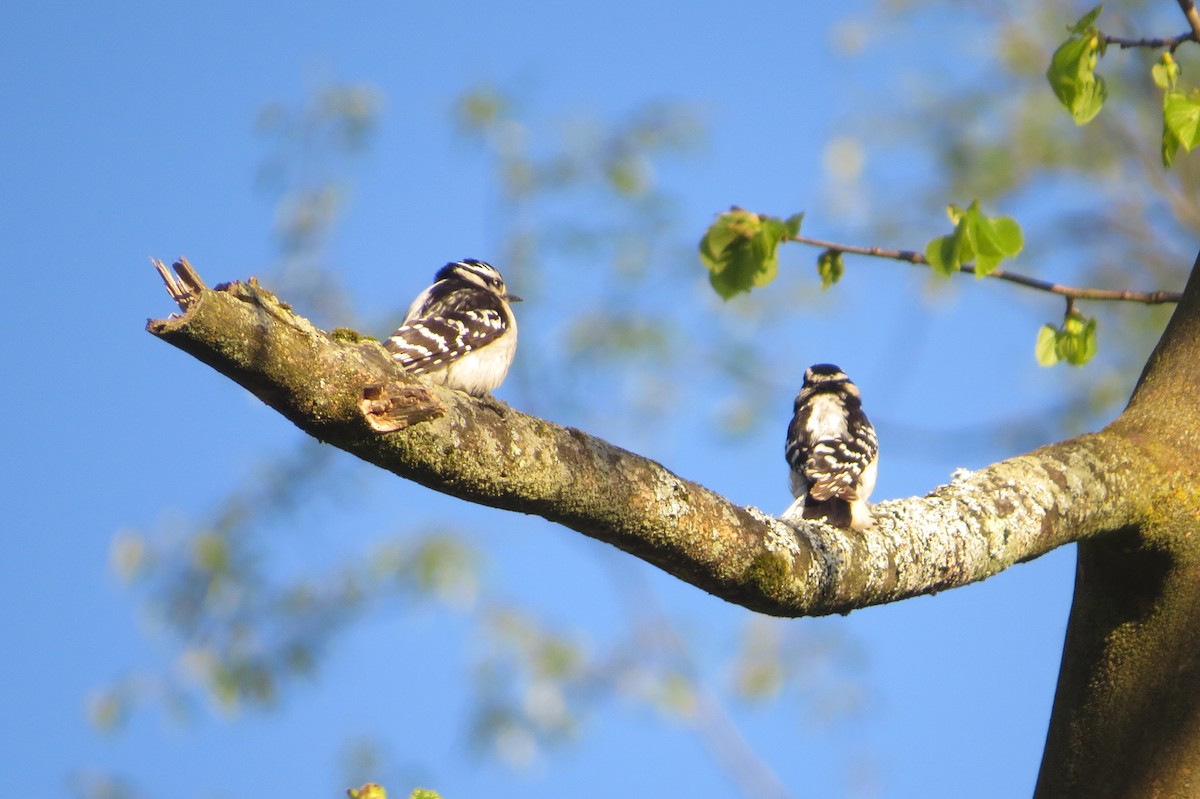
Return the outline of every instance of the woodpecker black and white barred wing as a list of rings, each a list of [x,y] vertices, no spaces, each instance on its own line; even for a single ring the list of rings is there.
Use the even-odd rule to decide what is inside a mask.
[[[877,456],[878,446],[875,431],[860,408],[847,408],[843,435],[817,438],[800,468],[809,484],[808,495],[814,501],[821,502],[836,498],[850,502],[868,497],[873,489],[874,475],[866,472]]]
[[[878,449],[875,431],[863,411],[857,390],[835,366],[824,367],[829,374],[819,373],[805,385],[796,399],[793,418],[789,426],[785,457],[791,469],[792,492],[796,496],[807,495],[811,502],[822,502],[832,499],[851,501],[867,498],[873,488],[874,472],[869,470],[875,460]]]
[[[383,344],[405,370],[415,374],[424,374],[438,369],[484,347],[504,335],[509,326],[502,298],[491,292],[477,288],[461,288],[439,295],[437,284],[421,308],[414,308],[413,313]]]
[[[816,364],[806,370],[804,382],[796,398],[785,451],[794,501],[782,518],[825,518],[830,525],[860,530],[866,529],[872,523],[868,503],[876,479],[878,446],[875,432],[862,409],[861,396],[857,388],[839,368],[831,364]]]

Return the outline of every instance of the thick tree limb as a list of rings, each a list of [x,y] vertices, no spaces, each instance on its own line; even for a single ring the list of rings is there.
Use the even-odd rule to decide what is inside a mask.
[[[837,613],[972,583],[1063,544],[1141,522],[1148,510],[1136,483],[1156,469],[1141,449],[1124,438],[1104,432],[1066,441],[956,478],[927,497],[885,502],[875,506],[876,526],[865,533],[850,533],[813,522],[794,528],[753,508],[741,507],[651,461],[587,434],[446,389],[424,385],[398,369],[377,342],[318,330],[253,281],[206,289],[198,277],[172,289],[184,316],[148,322],[149,332],[191,354],[242,385],[306,432],[391,472],[468,501],[541,516],[628,551],[719,597],[767,614],[793,616]],[[415,413],[410,426],[383,435],[370,417],[383,397],[403,396]],[[175,266],[182,276],[190,269],[183,262]]]
[[[1198,258],[1178,306],[1146,366],[1127,409],[1107,430],[1135,444],[1153,460],[1156,479],[1146,479],[1137,489],[1149,509],[1142,523],[1115,534],[1080,542],[1074,601],[1036,797],[1192,797],[1200,794],[1200,262]]]

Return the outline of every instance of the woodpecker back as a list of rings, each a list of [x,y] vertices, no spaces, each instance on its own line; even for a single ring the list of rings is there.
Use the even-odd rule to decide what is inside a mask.
[[[862,409],[860,391],[841,369],[831,364],[815,364],[806,371],[803,385],[796,398],[785,448],[785,456],[790,468],[789,480],[795,501],[784,514],[784,518],[825,518],[830,524],[862,530],[870,524],[867,502],[876,480],[878,448],[875,431]]]

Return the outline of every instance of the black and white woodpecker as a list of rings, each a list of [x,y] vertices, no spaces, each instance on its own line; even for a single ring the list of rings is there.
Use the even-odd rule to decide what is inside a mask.
[[[513,359],[517,344],[517,324],[510,304],[521,299],[508,293],[502,275],[491,265],[475,258],[445,264],[436,274],[434,282],[413,301],[401,326],[384,342],[384,346],[405,370],[439,384],[477,396],[485,395],[503,382]]]
[[[870,525],[870,512],[866,503],[876,482],[878,447],[876,434],[863,409],[859,390],[840,368],[831,364],[816,364],[806,370],[803,384],[795,400],[793,417],[788,429],[785,455],[790,468],[790,485],[795,500],[782,517],[786,520],[825,518],[828,524],[862,531]]]

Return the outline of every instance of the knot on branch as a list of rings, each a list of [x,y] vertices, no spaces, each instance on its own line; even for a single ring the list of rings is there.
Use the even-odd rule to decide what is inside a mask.
[[[373,430],[379,433],[395,432],[413,425],[439,418],[447,413],[447,409],[426,386],[412,384],[374,384],[364,387],[359,406],[364,418]]]

